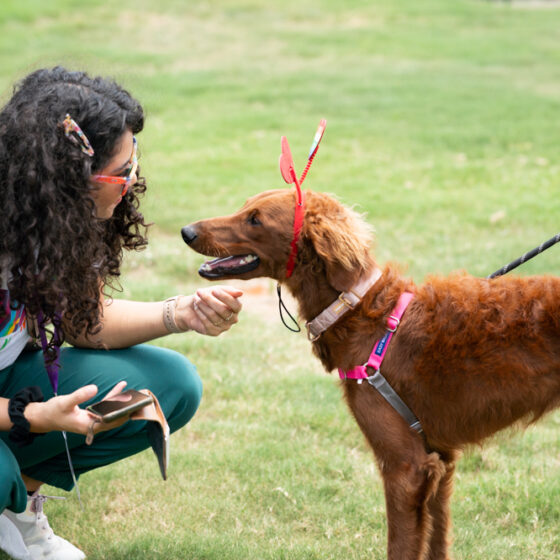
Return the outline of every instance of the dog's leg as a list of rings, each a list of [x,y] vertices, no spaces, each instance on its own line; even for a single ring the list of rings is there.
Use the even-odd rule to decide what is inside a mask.
[[[455,456],[451,459],[445,458],[444,462],[446,470],[439,484],[437,491],[429,502],[429,508],[432,518],[433,528],[430,543],[430,549],[429,560],[451,560],[448,552],[449,544],[449,535],[451,523],[450,506],[450,501],[453,489],[453,481],[455,470]]]
[[[386,497],[388,528],[388,560],[423,560],[428,557],[433,526],[433,521],[429,506],[431,500],[437,491],[441,479],[445,471],[444,465],[436,453],[425,454],[412,457],[401,457],[397,464],[384,464],[382,472]]]
[[[388,527],[388,560],[424,560],[428,557],[432,527],[432,518],[429,508],[430,501],[437,492],[441,480],[446,472],[445,464],[436,453],[427,454],[422,437],[411,429],[397,412],[376,392],[369,387],[346,384],[345,388],[349,406],[375,454],[382,477],[385,490]]]

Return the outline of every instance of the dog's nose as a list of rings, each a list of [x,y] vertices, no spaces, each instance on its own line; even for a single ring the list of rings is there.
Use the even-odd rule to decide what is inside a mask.
[[[194,229],[190,226],[186,226],[182,228],[181,232],[184,242],[189,245],[193,243],[196,239],[197,235]]]

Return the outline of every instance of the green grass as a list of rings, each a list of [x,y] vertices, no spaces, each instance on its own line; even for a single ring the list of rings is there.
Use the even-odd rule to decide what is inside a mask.
[[[233,211],[251,194],[283,186],[277,164],[282,133],[289,137],[297,168],[301,169],[319,118],[328,118],[326,135],[305,186],[332,193],[366,213],[377,232],[378,261],[397,260],[417,282],[429,274],[463,269],[484,276],[559,231],[560,8],[528,9],[510,3],[475,0],[384,0],[236,1],[122,0],[117,4],[97,0],[5,1],[0,5],[0,94],[7,100],[13,83],[34,68],[59,64],[114,76],[141,100],[147,112],[146,129],[140,136],[141,164],[150,186],[144,201],[144,213],[153,223],[150,250],[128,256],[122,284],[125,297],[156,300],[200,286],[196,271],[202,259],[186,249],[179,236],[179,227],[197,218]],[[325,375],[303,336],[289,333],[278,321],[272,286],[266,282],[248,286],[241,324],[218,340],[190,335],[170,337],[157,342],[185,353],[196,363],[206,386],[202,406],[193,421],[172,439],[170,481],[161,482],[151,451],[82,477],[83,513],[74,498],[46,505],[54,529],[87,551],[89,559],[158,558],[204,560],[292,560],[384,558],[386,534],[382,488],[369,451],[343,404],[335,377]],[[468,453],[460,464],[453,504],[456,559],[556,559],[560,554],[560,417],[557,412],[523,434],[506,434]],[[560,272],[556,247],[520,269],[521,274]]]

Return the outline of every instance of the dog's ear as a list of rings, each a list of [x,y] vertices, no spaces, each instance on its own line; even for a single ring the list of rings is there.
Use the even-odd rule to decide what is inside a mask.
[[[320,193],[309,192],[306,196],[306,211],[303,229],[303,236],[311,242],[315,252],[324,265],[328,283],[337,291],[347,291],[358,281],[364,272],[370,269],[374,265],[370,250],[372,235],[371,228],[357,212],[346,207],[330,196]]]

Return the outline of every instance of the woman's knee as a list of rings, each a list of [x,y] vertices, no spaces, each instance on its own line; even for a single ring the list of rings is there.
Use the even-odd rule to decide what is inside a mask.
[[[24,511],[27,504],[27,491],[24,482],[23,482],[18,464],[14,456],[4,442],[0,440],[0,513],[7,508],[17,513]]]
[[[173,411],[168,419],[171,431],[175,431],[189,422],[196,412],[200,404],[203,391],[202,382],[198,374],[195,366],[186,358],[180,354],[176,354],[178,357],[175,372],[174,383],[179,397]]]
[[[202,383],[195,366],[182,354],[168,349],[158,348],[158,372],[154,380],[155,385],[153,391],[158,398],[166,416],[172,432],[184,426],[194,415],[199,406],[202,396]]]

